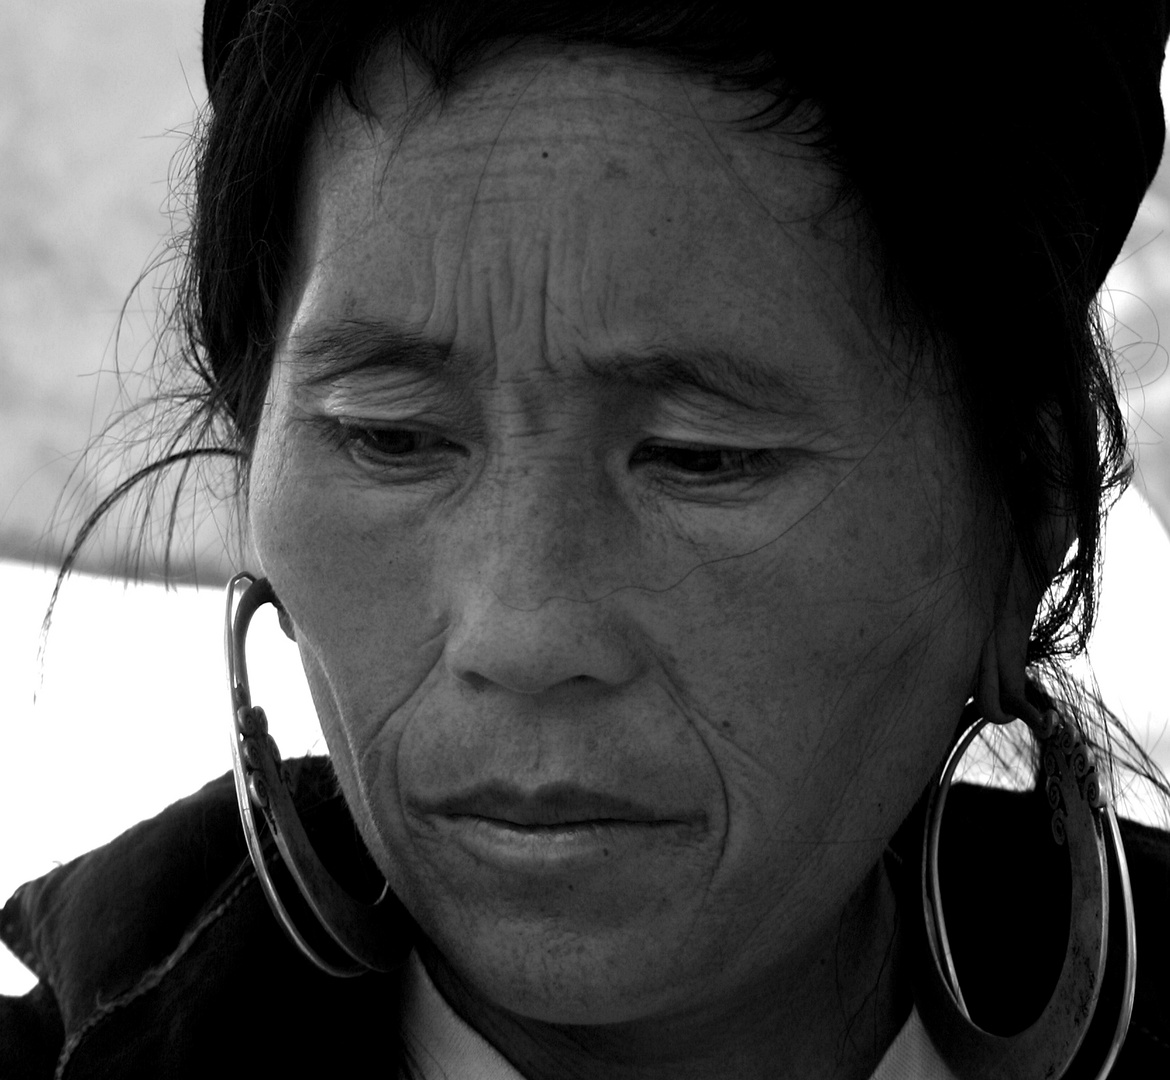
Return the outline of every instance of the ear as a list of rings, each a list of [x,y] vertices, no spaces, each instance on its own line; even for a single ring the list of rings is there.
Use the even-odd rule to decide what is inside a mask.
[[[1025,671],[1030,635],[1042,592],[1035,586],[1017,545],[1005,588],[997,603],[996,621],[983,647],[976,693],[976,703],[982,715],[992,723],[1005,724],[1019,718],[1031,724],[1039,724],[1039,712],[1027,702],[1025,694]]]
[[[1070,518],[1062,514],[1051,514],[1049,518],[1044,537],[1044,582],[1037,582],[1017,544],[1013,544],[1012,564],[997,599],[995,624],[983,647],[975,698],[982,715],[993,723],[1002,724],[1020,718],[1032,725],[1041,725],[1040,712],[1026,701],[1025,691],[1027,655],[1031,632],[1044,592],[1059,570],[1075,537],[1075,528]]]

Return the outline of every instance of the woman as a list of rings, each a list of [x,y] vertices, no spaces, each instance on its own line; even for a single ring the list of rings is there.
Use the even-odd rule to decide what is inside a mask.
[[[236,836],[227,778],[12,898],[0,930],[43,981],[5,1014],[5,1053],[31,1076],[180,1076],[281,1069],[468,1077],[1152,1076],[1170,1064],[1164,911],[1170,858],[1166,836],[1110,818],[1110,780],[1074,706],[1042,689],[1040,665],[1084,642],[1104,500],[1124,482],[1124,438],[1092,305],[1162,152],[1158,74],[1168,26],[1164,5],[986,8],[961,20],[929,8],[752,15],[728,5],[432,2],[382,6],[211,0],[203,45],[212,112],[201,147],[188,281],[176,309],[200,386],[179,462],[221,447],[239,455],[247,525],[263,579],[230,597],[238,797],[259,878]],[[271,600],[301,653],[331,757],[280,766],[247,686],[243,642],[252,609]],[[1031,728],[1040,780],[1027,795],[955,789],[936,854],[951,762],[973,720],[1008,725]],[[1142,943],[1134,1003],[1131,947]]]

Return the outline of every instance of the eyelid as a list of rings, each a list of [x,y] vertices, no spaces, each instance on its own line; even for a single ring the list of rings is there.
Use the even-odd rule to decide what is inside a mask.
[[[365,380],[355,379],[341,385],[332,384],[319,387],[299,387],[295,392],[296,409],[300,417],[312,424],[340,425],[348,429],[366,429],[370,430],[398,428],[450,438],[457,433],[456,441],[475,436],[480,429],[476,413],[463,402],[454,402],[438,388],[420,385],[417,379],[413,388],[388,388],[383,380],[373,380],[371,385],[353,386]]]
[[[814,423],[810,414],[797,411],[781,412],[762,407],[751,409],[696,392],[692,394],[679,394],[656,400],[645,417],[646,428],[656,438],[679,443],[697,443],[738,448],[774,446],[806,438]]]
[[[438,403],[438,395],[431,393],[389,393],[387,388],[360,388],[341,386],[331,388],[325,393],[309,393],[311,407],[339,420],[387,423],[407,422],[417,417],[420,410],[431,411]]]
[[[362,435],[387,436],[398,433],[415,436],[454,446],[458,444],[446,429],[417,418],[411,418],[406,420],[363,417],[326,417],[321,418],[326,425],[335,429],[344,437],[358,438]]]

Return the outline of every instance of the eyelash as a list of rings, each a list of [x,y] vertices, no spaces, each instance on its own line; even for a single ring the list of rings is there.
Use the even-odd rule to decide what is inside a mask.
[[[776,449],[742,449],[697,445],[692,446],[649,443],[637,447],[630,459],[631,467],[643,466],[672,469],[688,478],[682,482],[695,486],[759,477],[780,471],[789,461],[792,454]],[[461,456],[467,456],[466,449],[435,434],[408,428],[366,426],[332,419],[325,422],[325,432],[333,446],[348,453],[354,459],[385,468],[407,468],[419,466],[418,456],[454,451]],[[410,440],[410,448],[388,449],[384,443],[389,439]]]

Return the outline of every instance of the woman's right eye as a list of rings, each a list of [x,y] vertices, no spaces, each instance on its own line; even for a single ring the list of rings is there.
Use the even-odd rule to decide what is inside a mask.
[[[382,426],[334,420],[327,423],[326,429],[332,443],[359,461],[395,468],[419,467],[438,463],[440,458],[453,453],[460,456],[466,456],[466,449],[432,432],[393,426]]]

